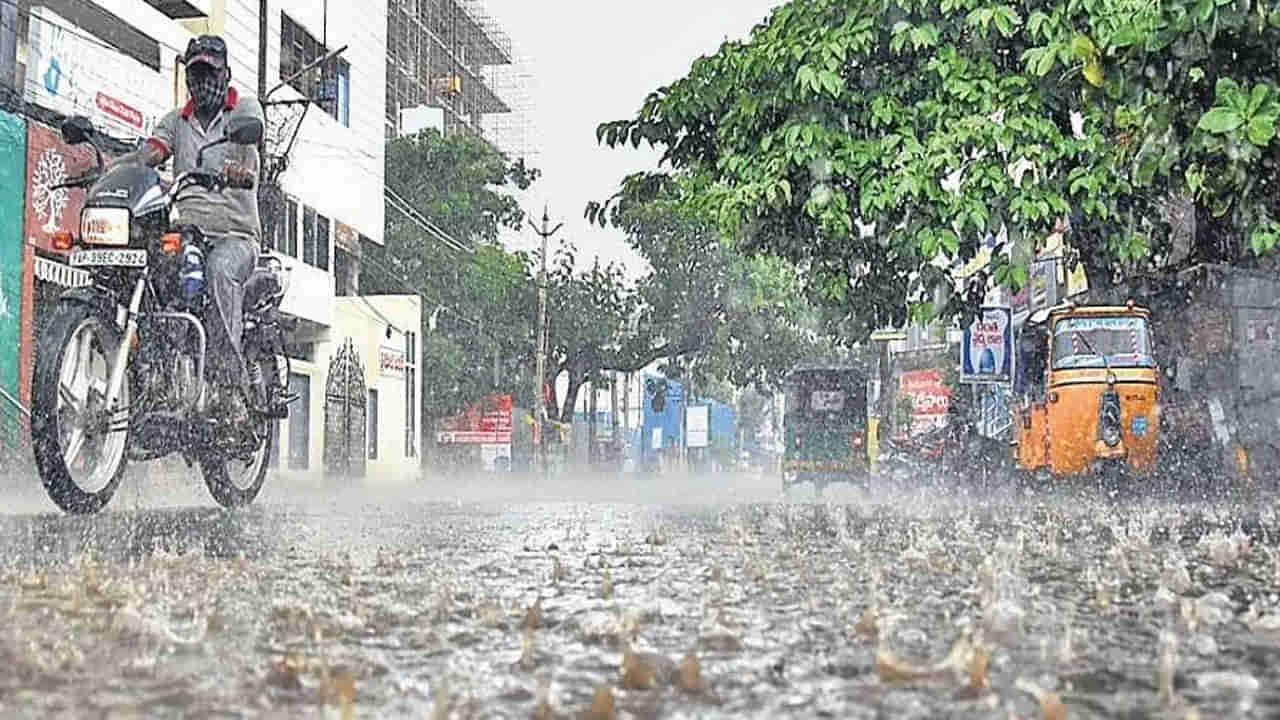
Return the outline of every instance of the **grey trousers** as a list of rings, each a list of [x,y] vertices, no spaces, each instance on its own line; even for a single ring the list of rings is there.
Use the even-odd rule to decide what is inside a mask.
[[[244,286],[253,272],[257,257],[257,243],[254,239],[238,236],[222,236],[211,240],[211,249],[205,260],[205,280],[209,300],[205,320],[208,335],[207,358],[209,380],[217,385],[243,387],[245,367],[242,348]]]

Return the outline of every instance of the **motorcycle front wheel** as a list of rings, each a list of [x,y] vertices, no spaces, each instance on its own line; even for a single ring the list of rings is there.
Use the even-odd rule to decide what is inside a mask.
[[[32,395],[31,434],[37,471],[49,496],[58,507],[69,514],[93,514],[107,505],[122,480],[126,465],[129,394],[128,382],[123,383],[117,411],[109,413],[105,405],[108,385],[120,342],[120,333],[114,324],[100,316],[97,310],[81,303],[59,302],[38,339]]]

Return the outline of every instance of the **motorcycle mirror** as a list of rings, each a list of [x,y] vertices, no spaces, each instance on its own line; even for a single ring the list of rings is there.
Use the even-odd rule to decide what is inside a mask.
[[[96,132],[89,118],[82,116],[72,116],[62,123],[60,129],[62,138],[67,144],[75,145],[90,141]]]
[[[256,145],[261,141],[264,131],[263,123],[260,119],[250,116],[238,116],[230,119],[228,125],[226,136],[229,142],[239,145]]]

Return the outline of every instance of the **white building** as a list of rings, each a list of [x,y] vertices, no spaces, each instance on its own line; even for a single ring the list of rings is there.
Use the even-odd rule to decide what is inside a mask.
[[[347,47],[338,60],[287,85],[265,99],[272,101],[324,96],[327,100],[309,106],[282,181],[288,202],[267,242],[290,270],[291,286],[282,310],[301,321],[288,349],[293,363],[292,387],[301,396],[280,428],[280,466],[284,472],[316,472],[324,467],[326,443],[334,444],[326,429],[326,379],[340,349],[350,340],[363,361],[370,423],[367,435],[377,438],[367,465],[372,473],[416,472],[418,449],[414,443],[391,443],[391,438],[417,433],[420,391],[414,360],[404,363],[409,372],[380,370],[382,348],[415,356],[422,308],[404,298],[353,299],[362,243],[383,244],[387,1],[333,2],[296,0],[33,0],[25,35],[24,95],[29,102],[66,114],[85,112],[119,138],[142,137],[168,108],[185,102],[185,87],[175,60],[196,33],[219,34],[227,40],[233,85],[242,93],[261,95],[331,49]],[[36,262],[40,279],[75,284],[76,274],[48,270],[59,258],[46,256]],[[266,104],[268,136],[288,109]],[[261,9],[266,5],[265,57],[259,58]]]

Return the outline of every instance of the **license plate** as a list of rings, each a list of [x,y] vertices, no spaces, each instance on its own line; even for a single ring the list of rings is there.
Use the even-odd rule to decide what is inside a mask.
[[[1145,437],[1148,430],[1148,419],[1144,416],[1137,416],[1133,418],[1132,425],[1133,434],[1137,437]]]
[[[147,263],[147,254],[145,249],[85,249],[74,251],[70,256],[70,266],[77,267],[118,266],[123,267],[145,267]]]

